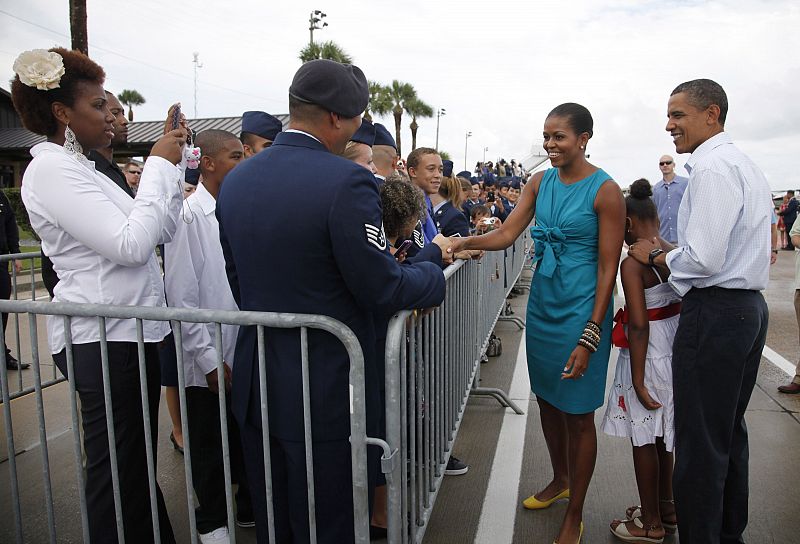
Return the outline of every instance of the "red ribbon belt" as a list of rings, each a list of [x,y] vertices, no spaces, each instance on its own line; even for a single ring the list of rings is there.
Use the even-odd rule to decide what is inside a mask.
[[[629,313],[626,306],[618,310],[614,318],[615,325],[612,332],[612,342],[614,346],[622,348],[629,348],[629,343],[623,326],[629,323]],[[648,321],[654,321],[663,320],[680,314],[681,308],[681,302],[677,302],[664,307],[647,309]]]

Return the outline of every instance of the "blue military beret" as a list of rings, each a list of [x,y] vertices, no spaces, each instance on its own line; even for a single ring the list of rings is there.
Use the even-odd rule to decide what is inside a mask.
[[[443,163],[443,175],[446,177],[451,177],[453,172],[454,163],[450,160],[444,160]]]
[[[397,147],[394,139],[391,134],[385,126],[379,123],[374,123],[375,131],[375,138],[374,145],[383,145],[390,146],[397,150]]]
[[[371,147],[373,146],[376,138],[376,130],[374,124],[368,120],[364,119],[361,125],[354,135],[349,139],[352,141],[365,144]]]
[[[185,177],[184,181],[189,184],[194,185],[198,185],[201,173],[199,168],[192,169],[188,168],[185,171]]]
[[[509,181],[506,179],[502,179],[498,181],[497,186],[500,188],[505,187],[509,187]]]
[[[251,133],[274,142],[275,137],[282,131],[282,122],[272,115],[259,111],[245,111],[242,116],[242,133]]]
[[[354,65],[347,65],[325,59],[316,59],[303,64],[296,73],[289,89],[289,95],[303,102],[315,104],[329,111],[347,118],[354,118],[363,113],[368,103],[369,95],[367,80],[361,69]]]
[[[520,183],[519,179],[515,179],[517,180],[512,180],[512,182],[510,184],[510,188],[513,188],[519,190],[520,188]]]
[[[470,180],[470,179],[472,175],[470,172],[465,170],[466,171],[462,171],[457,174],[457,177],[460,177]]]

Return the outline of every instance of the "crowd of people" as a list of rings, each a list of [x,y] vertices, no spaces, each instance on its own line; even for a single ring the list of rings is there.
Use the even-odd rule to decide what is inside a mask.
[[[548,485],[523,501],[525,509],[541,510],[564,498],[569,500],[556,542],[580,542],[583,534],[583,507],[598,455],[594,412],[606,404],[602,430],[631,439],[641,503],[610,524],[613,535],[626,542],[660,542],[679,525],[683,542],[739,542],[747,521],[747,436],[744,418],[765,339],[768,312],[760,291],[766,287],[776,219],[766,178],[724,132],[728,101],[722,86],[704,79],[682,83],[669,95],[667,128],[679,153],[689,153],[689,179],[675,175],[672,156],[660,157],[661,182],[636,181],[626,198],[612,177],[586,159],[594,126],[590,111],[575,102],[557,105],[544,120],[543,138],[552,168],[529,175],[515,160],[483,164],[453,175],[453,163],[429,147],[416,148],[403,162],[386,127],[360,119],[369,99],[367,80],[360,68],[321,59],[302,64],[289,86],[289,127],[265,112],[244,112],[240,134],[215,129],[194,134],[176,105],[169,109],[164,132],[143,164],[132,161],[120,168],[113,160],[113,148],[128,132],[119,101],[104,88],[104,69],[79,52],[56,48],[22,53],[16,63],[11,96],[25,126],[48,139],[32,149],[33,160],[24,175],[22,194],[32,224],[52,265],[47,286],[54,301],[319,314],[337,318],[354,332],[364,353],[368,436],[384,433],[383,350],[388,319],[399,310],[436,307],[445,297],[444,265],[510,246],[530,227],[537,262],[526,318],[528,368],[554,475]],[[255,527],[259,542],[268,542],[264,447],[270,453],[275,536],[277,542],[306,542],[309,532],[299,331],[265,328],[269,431],[262,426],[258,340],[254,327],[223,326],[219,353],[214,325],[183,323],[180,331],[198,532],[202,542],[228,542],[218,394],[230,391],[229,435],[238,524]],[[311,330],[307,340],[310,375],[317,541],[333,543],[353,542],[348,354],[332,335]],[[156,443],[156,418],[143,428],[136,327],[129,319],[106,322],[108,376],[111,384],[125,540],[153,542],[145,449],[146,434]],[[103,390],[103,357],[96,319],[72,319],[73,381],[80,397],[87,465],[86,493],[92,541],[117,540]],[[168,322],[144,322],[145,372],[151,414],[158,413],[161,386],[166,385],[174,448],[184,449],[177,399],[177,359]],[[373,533],[385,532],[386,502],[375,451],[368,462]],[[48,319],[48,340],[57,366],[67,375],[66,332],[61,317]],[[288,183],[305,194],[303,209],[273,204]],[[156,490],[162,542],[175,541],[161,491]],[[627,305],[614,319],[612,299],[619,267]],[[612,343],[622,349],[610,391],[604,390]],[[452,456],[446,473],[463,475],[470,467]],[[623,243],[629,254],[619,266]],[[161,246],[163,273],[155,252]],[[721,205],[731,213],[713,215]]]

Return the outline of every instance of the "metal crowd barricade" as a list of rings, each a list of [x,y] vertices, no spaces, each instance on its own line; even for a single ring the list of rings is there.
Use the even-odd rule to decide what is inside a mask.
[[[8,270],[11,282],[10,300],[36,300],[40,296],[48,297],[41,281],[41,251],[0,255],[0,266]],[[9,315],[9,320],[12,327],[11,331],[6,331],[6,346],[18,361],[26,363],[29,356],[29,347],[21,342],[22,337],[20,333],[21,326],[18,314]],[[34,392],[34,388],[31,383],[30,372],[17,371],[14,386],[14,390],[10,392],[10,399],[14,399]],[[53,364],[51,375],[42,384],[43,388],[63,382],[65,378],[58,373],[57,368]],[[18,274],[15,267],[12,263],[16,262],[22,263],[22,271]],[[9,344],[9,335],[14,340]]]
[[[389,323],[386,345],[386,439],[392,454],[382,459],[382,468],[386,476],[388,501],[388,543],[422,543],[427,526],[462,419],[469,395],[491,396],[519,414],[523,413],[502,390],[477,387],[480,361],[486,350],[491,334],[505,307],[506,297],[520,276],[531,243],[527,230],[508,250],[487,253],[478,261],[458,261],[446,269],[447,295],[443,304],[429,313],[399,312]],[[517,318],[506,317],[522,327],[523,322]]]
[[[104,391],[118,541],[124,543],[124,533],[108,365],[108,343],[105,335],[107,319],[135,319],[138,333],[139,370],[144,428],[149,429],[151,418],[159,415],[149,413],[144,351],[143,320],[171,322],[177,347],[179,392],[184,442],[184,463],[191,541],[196,543],[198,539],[195,516],[191,463],[190,440],[186,412],[185,381],[181,345],[181,322],[214,323],[219,383],[225,383],[221,345],[222,324],[257,327],[258,359],[260,367],[261,421],[265,438],[269,435],[264,327],[299,329],[303,370],[303,395],[306,458],[310,472],[313,461],[310,430],[309,366],[307,329],[319,329],[336,336],[346,348],[350,358],[351,430],[355,543],[369,543],[366,447],[368,443],[383,448],[385,458],[389,449],[383,440],[366,437],[364,367],[363,354],[357,338],[348,327],[331,317],[315,315],[161,308],[28,301],[0,301],[0,311],[11,314],[28,313],[34,380],[33,388],[37,402],[43,484],[49,541],[54,543],[58,540],[43,397],[43,392],[36,318],[40,315],[63,316],[65,331],[70,331],[72,318],[97,318],[100,336]],[[0,357],[0,383],[7,440],[10,490],[13,514],[6,517],[8,527],[15,526],[17,543],[26,541],[21,508],[19,478],[16,461],[8,374],[5,367],[5,352]],[[89,530],[79,429],[79,414],[74,383],[69,381],[69,402],[71,410],[76,476],[79,498],[83,542],[89,542]],[[227,521],[231,542],[236,542],[231,487],[230,455],[227,447],[226,400],[225,387],[220,387],[219,403],[226,489]],[[154,447],[149,433],[144,432],[152,519],[141,522],[152,523],[155,541],[160,541],[158,510],[156,506]],[[313,477],[309,476],[308,498],[311,543],[316,542]],[[264,457],[267,498],[272,494],[270,448],[265,444]],[[74,375],[73,343],[70,332],[66,336],[66,358],[69,375]],[[273,509],[268,499],[268,522],[270,541],[275,542]],[[41,510],[27,515],[32,519],[41,517]]]

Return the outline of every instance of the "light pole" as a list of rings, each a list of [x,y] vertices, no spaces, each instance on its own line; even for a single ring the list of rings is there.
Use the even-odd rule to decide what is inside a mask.
[[[440,117],[446,115],[446,109],[444,108],[441,108],[437,109],[437,118],[436,135],[436,139],[435,148],[437,152],[438,150],[439,128],[440,118]]]
[[[484,147],[483,154],[483,163],[487,162],[485,160],[486,152],[487,152],[489,148],[488,147]]]
[[[314,10],[310,15],[309,20],[310,44],[313,44],[313,34],[314,30],[321,29],[329,25],[325,22],[322,23],[322,26],[317,26],[322,20],[327,15],[319,10]]]
[[[464,166],[464,170],[468,169],[467,168],[467,158],[468,142],[468,138],[472,136],[472,132],[468,131],[465,135],[465,149]]]
[[[198,51],[193,53],[194,75],[194,119],[196,119],[198,115],[197,110],[197,94],[198,78],[197,80],[198,72],[197,74],[198,69],[203,67],[203,64],[199,60],[199,55]]]

